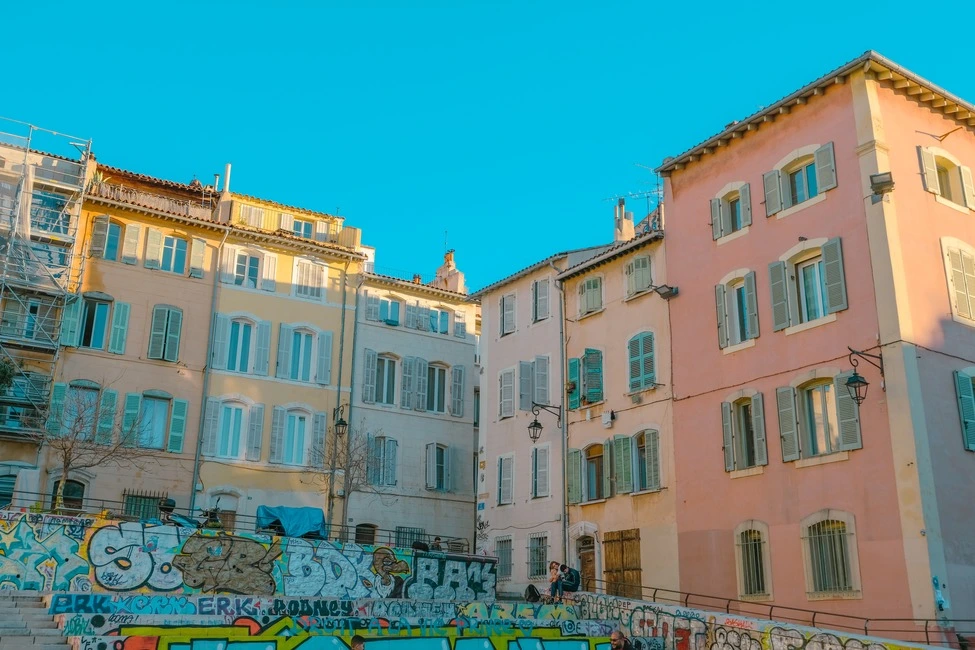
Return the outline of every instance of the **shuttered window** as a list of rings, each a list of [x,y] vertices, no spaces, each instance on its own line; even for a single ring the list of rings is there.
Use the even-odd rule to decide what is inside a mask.
[[[497,501],[498,505],[507,505],[513,503],[513,480],[514,482],[513,470],[514,460],[512,456],[505,456],[498,459],[498,497]]]
[[[516,305],[515,301],[516,295],[513,293],[502,296],[500,303],[500,332],[502,336],[515,332],[516,327]]]
[[[848,308],[848,300],[841,239],[834,238],[826,241],[817,255],[813,251],[793,262],[780,261],[769,263],[769,273],[774,332],[796,324],[811,322]]]
[[[324,296],[324,290],[326,271],[325,266],[310,261],[298,260],[295,265],[295,272],[294,295],[298,297],[316,300],[322,300]]]
[[[830,381],[818,380],[798,388],[785,387],[777,389],[776,397],[783,461],[787,461],[844,451],[860,449],[862,444],[858,407],[845,385],[852,372],[838,375]]]
[[[950,247],[946,249],[947,272],[951,293],[950,299],[953,311],[959,317],[975,321],[975,251]]]
[[[369,433],[368,440],[367,471],[367,479],[370,485],[377,486],[395,486],[397,482],[397,465],[398,441],[387,436],[373,436]]]
[[[649,290],[652,286],[651,267],[650,256],[639,256],[634,258],[625,265],[624,269],[624,273],[626,284],[626,293],[627,297],[631,297]]]
[[[962,433],[962,440],[964,449],[975,452],[975,383],[975,369],[970,369],[966,371],[955,371],[954,375]]]
[[[532,498],[546,497],[550,495],[549,480],[549,454],[550,448],[546,445],[538,446],[532,448]]]
[[[602,309],[602,278],[598,277],[592,277],[581,281],[579,285],[579,312],[580,316],[595,312]]]
[[[922,175],[924,189],[960,206],[975,210],[975,186],[971,169],[966,166],[957,164],[937,151],[923,147],[918,147],[918,152]]]
[[[716,240],[739,231],[750,225],[752,221],[751,198],[750,185],[745,183],[740,188],[721,197],[711,199],[710,206],[712,233],[712,238]]]
[[[167,305],[156,305],[153,309],[147,358],[174,362],[178,361],[183,317],[182,309]]]
[[[550,301],[549,297],[550,283],[549,279],[547,278],[541,280],[537,280],[532,283],[532,317],[534,323],[548,318],[550,314]]]
[[[500,417],[513,417],[515,412],[514,398],[515,371],[510,369],[501,372],[499,378],[499,392],[500,396],[499,411]]]
[[[656,370],[654,346],[654,334],[650,332],[643,332],[630,339],[628,343],[629,387],[630,392],[655,387]]]
[[[733,403],[721,403],[721,417],[723,436],[723,446],[725,466],[726,471],[740,470],[767,464],[767,453],[763,395],[759,393],[749,398],[744,398]]]

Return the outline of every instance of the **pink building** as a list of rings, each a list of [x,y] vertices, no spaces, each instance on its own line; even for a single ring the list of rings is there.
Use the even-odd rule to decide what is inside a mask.
[[[911,618],[975,618],[975,396],[975,187],[969,166],[975,165],[975,108],[871,51],[679,156],[667,159],[658,170],[666,179],[668,282],[680,287],[680,296],[671,301],[677,522],[681,589],[688,591],[861,616]],[[860,404],[847,384],[855,368],[870,388]]]

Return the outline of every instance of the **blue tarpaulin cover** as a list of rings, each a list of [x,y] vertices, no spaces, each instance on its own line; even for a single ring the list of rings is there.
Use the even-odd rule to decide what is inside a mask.
[[[267,506],[262,505],[257,508],[257,528],[265,528],[278,521],[287,537],[300,537],[308,533],[316,533],[326,540],[329,535],[323,512],[320,508],[305,507]]]

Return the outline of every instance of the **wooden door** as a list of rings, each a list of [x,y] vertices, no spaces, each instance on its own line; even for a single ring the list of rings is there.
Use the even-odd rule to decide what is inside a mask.
[[[580,570],[581,582],[580,591],[594,591],[596,574],[595,567],[595,559],[594,540],[590,537],[584,537],[579,539],[578,543],[579,547],[578,555]]]
[[[604,572],[607,585],[607,594],[639,599],[641,595],[642,575],[639,528],[620,531],[609,531],[604,534],[604,552],[605,568]]]

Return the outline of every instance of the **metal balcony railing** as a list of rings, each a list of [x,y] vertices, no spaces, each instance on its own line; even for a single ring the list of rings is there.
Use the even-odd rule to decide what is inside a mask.
[[[90,196],[103,198],[122,203],[150,209],[169,214],[205,220],[211,219],[213,207],[210,199],[203,199],[196,201],[177,199],[119,185],[102,182],[93,184],[89,191]]]

